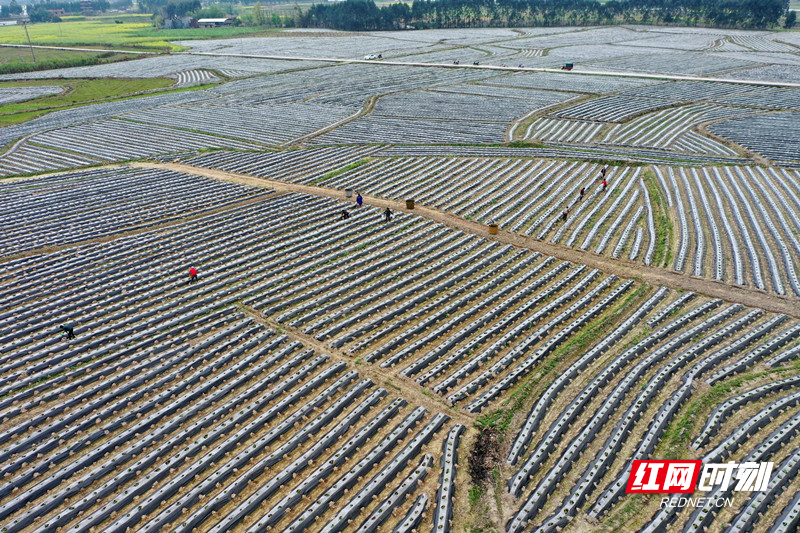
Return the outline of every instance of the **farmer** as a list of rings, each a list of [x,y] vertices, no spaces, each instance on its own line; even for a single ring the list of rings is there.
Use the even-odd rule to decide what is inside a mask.
[[[359,208],[363,206],[363,198],[359,192],[356,198],[356,202]]]
[[[608,168],[604,167],[601,170],[601,175],[604,179],[606,174],[607,169]]]
[[[580,194],[580,200],[582,200],[584,196],[585,192],[585,187],[582,187],[579,194]]]
[[[568,209],[565,209],[562,214],[562,217],[565,224],[568,219],[569,215],[569,213]]]
[[[341,220],[345,220],[349,218],[350,218],[350,216],[349,212],[345,209],[343,209],[340,216]]]
[[[197,271],[195,267],[190,267],[189,272],[190,278],[189,283],[193,283],[197,281],[198,279]]]
[[[603,179],[602,183],[603,189],[601,190],[605,191],[607,187],[607,180]]]
[[[392,213],[388,205],[383,213],[383,214],[385,221],[388,222],[390,221],[392,217]]]
[[[75,337],[74,332],[74,328],[72,325],[68,324],[64,324],[60,326],[60,328],[65,334],[67,340],[74,339]]]

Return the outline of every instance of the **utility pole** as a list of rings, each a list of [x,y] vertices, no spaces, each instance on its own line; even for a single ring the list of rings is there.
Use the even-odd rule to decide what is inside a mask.
[[[28,32],[26,22],[24,18],[22,21],[23,25],[29,45],[33,59],[34,64],[36,61],[34,50],[32,46],[31,40]]]

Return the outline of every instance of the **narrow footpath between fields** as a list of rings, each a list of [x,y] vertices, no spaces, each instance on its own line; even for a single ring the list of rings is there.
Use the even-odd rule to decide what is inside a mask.
[[[496,235],[489,235],[488,226],[422,205],[417,204],[413,212],[418,215],[460,230],[503,243],[525,248],[577,264],[583,264],[626,279],[636,279],[651,285],[696,292],[707,296],[787,315],[796,318],[800,318],[800,306],[797,299],[770,294],[755,288],[736,286],[713,280],[695,277],[678,272],[621,259],[615,259],[562,245],[542,241],[535,238],[502,230]],[[136,162],[129,165],[140,168],[161,168],[259,187],[267,187],[279,193],[295,192],[327,197],[339,200],[346,200],[344,192],[340,190],[308,185],[289,183],[214,169],[198,167],[177,163],[160,163]],[[382,208],[387,207],[399,211],[406,211],[405,202],[374,197],[364,196],[364,203]]]
[[[353,357],[346,354],[341,350],[332,347],[310,335],[305,334],[297,328],[292,327],[284,323],[280,323],[265,316],[258,311],[242,305],[237,305],[238,309],[261,324],[271,329],[278,331],[282,330],[291,337],[302,342],[305,347],[314,349],[318,353],[323,353],[332,357],[333,361],[346,363],[359,372],[361,377],[371,379],[376,386],[388,387],[387,390],[394,389],[406,399],[424,407],[432,413],[441,412],[445,413],[455,421],[464,424],[467,428],[471,428],[480,414],[470,413],[462,409],[451,408],[444,396],[433,394],[426,394],[426,389],[418,384],[411,378],[407,378],[387,371],[381,368],[378,363],[354,363]]]

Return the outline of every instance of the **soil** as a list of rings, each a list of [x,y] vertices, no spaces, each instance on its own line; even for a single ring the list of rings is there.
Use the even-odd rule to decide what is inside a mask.
[[[752,307],[758,307],[771,312],[782,313],[795,318],[800,318],[800,308],[795,297],[771,294],[753,287],[736,286],[724,282],[692,277],[688,274],[645,265],[622,258],[616,259],[586,251],[539,240],[534,237],[522,235],[500,229],[497,235],[489,235],[489,226],[429,207],[417,204],[414,210],[416,214],[456,229],[507,244],[525,248],[577,264],[583,264],[626,279],[634,279],[656,286],[661,286],[684,291],[691,291],[731,303],[738,303]],[[344,192],[322,187],[284,182],[218,170],[175,163],[134,162],[128,165],[139,168],[163,168],[263,188],[271,188],[276,194],[293,192],[309,194],[344,200]],[[45,247],[2,258],[2,262],[42,253],[50,253],[85,244],[110,241],[123,236],[128,236],[173,226],[199,217],[225,211],[259,201],[263,198],[245,200],[245,201],[158,225],[131,230],[127,232],[66,245]],[[367,205],[392,208],[399,211],[406,210],[405,202],[365,196],[364,201]],[[115,168],[120,166],[110,164],[108,168]]]
[[[414,209],[415,213],[459,230],[507,244],[529,249],[563,260],[599,269],[608,274],[614,274],[625,279],[637,279],[648,284],[695,292],[726,301],[764,309],[771,312],[781,313],[800,319],[800,310],[794,298],[770,294],[755,288],[736,286],[717,281],[692,277],[687,274],[641,264],[621,258],[615,259],[562,245],[538,240],[532,237],[501,230],[495,235],[490,235],[488,226],[428,207],[417,204]],[[162,168],[260,187],[266,186],[280,193],[293,192],[310,194],[344,200],[344,192],[321,187],[276,181],[218,170],[171,163],[141,163],[130,164],[142,168]],[[398,211],[406,210],[404,202],[374,197],[364,197],[365,204],[383,208],[387,206]]]
[[[619,259],[614,259],[502,230],[496,235],[489,235],[487,226],[429,207],[417,205],[415,211],[418,215],[468,233],[535,251],[577,264],[584,264],[621,277],[698,293],[793,316],[800,317],[796,299],[777,296],[749,287],[732,286],[725,283],[692,277],[676,272]],[[367,377],[380,386],[386,385],[399,391],[411,403],[424,406],[431,412],[445,412],[454,420],[467,426],[470,438],[462,446],[468,461],[462,460],[458,470],[461,482],[466,481],[467,471],[475,484],[490,487],[494,484],[493,474],[495,470],[504,470],[504,448],[508,448],[498,429],[486,428],[479,432],[473,427],[477,416],[451,407],[441,398],[430,394],[411,379],[404,378],[382,369],[376,364],[354,362],[354,358],[343,351],[334,349],[297,329],[278,322],[254,310],[239,306],[245,314],[274,329],[279,328],[319,353],[329,354],[333,361],[345,361],[363,377]],[[130,166],[145,168],[164,168],[269,189],[269,196],[291,193],[306,193],[344,201],[344,192],[329,188],[289,183],[180,164],[134,163]],[[261,201],[268,195],[261,196],[202,213],[189,214],[181,219],[143,228],[133,228],[125,233],[58,247],[42,248],[6,259],[69,248],[90,242],[112,241],[121,236],[138,234],[157,229],[165,229],[190,220]],[[365,197],[366,204],[381,207],[388,206],[398,211],[405,211],[405,206],[400,202],[374,197]],[[437,479],[435,466],[423,486],[430,497],[435,489]],[[441,431],[426,449],[435,452],[444,435]],[[459,488],[458,500],[463,503],[466,499],[466,484]],[[558,405],[570,396],[565,390],[559,397]],[[742,422],[740,417],[733,417],[728,426]],[[582,375],[567,390],[572,390],[583,379]],[[585,517],[579,517],[575,523],[584,524]],[[413,499],[409,498],[402,510],[407,509]],[[575,427],[570,430],[569,436],[579,429]],[[575,471],[567,480],[574,481]],[[548,426],[543,423],[539,433]]]
[[[415,405],[420,405],[426,408],[431,412],[443,412],[449,415],[454,422],[461,423],[470,428],[478,416],[458,409],[452,409],[444,399],[432,394],[428,395],[423,393],[423,389],[411,379],[391,374],[377,365],[364,362],[354,365],[352,357],[345,354],[340,350],[334,349],[310,335],[306,335],[296,328],[272,320],[264,316],[259,312],[240,305],[242,312],[264,325],[276,330],[281,329],[289,336],[301,341],[305,347],[312,348],[318,353],[323,353],[331,356],[332,361],[343,361],[357,370],[362,378],[369,378],[378,386],[387,386],[399,391],[403,397]]]

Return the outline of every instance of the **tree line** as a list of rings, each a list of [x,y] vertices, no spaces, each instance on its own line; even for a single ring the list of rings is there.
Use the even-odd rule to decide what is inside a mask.
[[[23,10],[22,6],[17,3],[17,2],[12,0],[11,4],[0,7],[0,18],[8,18],[13,16],[17,16],[22,14]]]
[[[347,0],[314,5],[302,16],[301,23],[305,27],[322,27],[351,31],[366,31],[399,29],[513,27],[613,24],[624,23],[697,25],[744,28],[764,28],[776,26],[788,12],[788,2],[784,0],[611,0],[604,3],[594,0],[414,0],[412,4],[397,3],[379,7],[371,0]]]
[[[38,8],[54,10],[62,9],[67,13],[81,13],[83,8],[81,2],[66,2],[51,1],[47,2],[41,2],[36,4],[32,4],[28,7],[34,6]],[[110,2],[106,0],[92,0],[90,10],[94,12],[104,12],[110,8]]]
[[[50,22],[59,21],[61,19],[51,14],[50,10],[57,10],[62,9],[67,13],[82,13],[82,6],[80,2],[41,2],[28,5],[28,15],[31,22]],[[0,7],[0,18],[18,17],[23,14],[23,7],[14,0],[8,5]],[[94,12],[104,12],[110,7],[110,3],[106,0],[92,0],[90,9]]]

